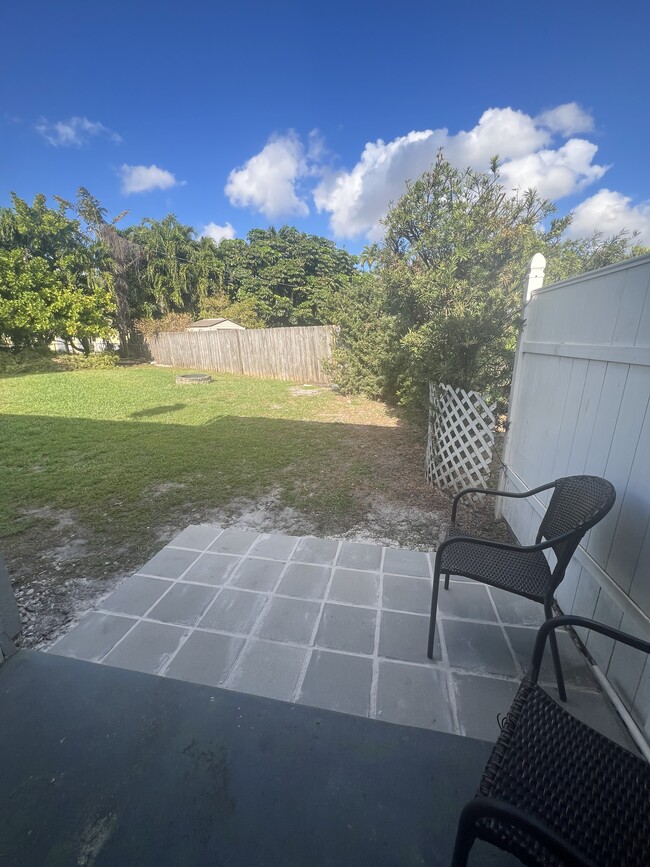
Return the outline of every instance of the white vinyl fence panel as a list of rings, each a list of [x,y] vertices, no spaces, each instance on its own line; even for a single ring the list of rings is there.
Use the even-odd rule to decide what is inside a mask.
[[[556,596],[563,611],[583,615],[650,640],[650,256],[645,256],[533,291],[525,311],[526,324],[520,341],[514,376],[501,486],[519,492],[565,475],[590,474],[606,477],[617,489],[617,501],[610,514],[585,537]],[[650,663],[638,653],[592,633],[583,637],[590,652],[650,740]],[[522,543],[532,542],[547,498],[521,501],[503,500],[503,513]]]

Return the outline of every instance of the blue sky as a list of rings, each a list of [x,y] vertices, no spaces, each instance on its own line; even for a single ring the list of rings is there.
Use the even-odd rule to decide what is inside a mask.
[[[57,2],[5,3],[0,19],[5,37],[0,58],[0,204],[8,203],[10,189],[29,200],[38,192],[73,199],[78,186],[85,185],[113,214],[129,208],[125,224],[174,212],[180,220],[216,237],[244,236],[251,227],[288,224],[336,239],[354,252],[381,234],[378,222],[409,179],[423,172],[441,145],[454,163],[484,168],[495,151],[502,155],[504,183],[510,188],[534,185],[557,202],[561,212],[576,209],[575,233],[636,228],[650,245],[650,175],[647,168],[650,121],[649,4],[626,2],[517,3],[355,2],[173,2],[136,0],[97,4],[67,0]]]

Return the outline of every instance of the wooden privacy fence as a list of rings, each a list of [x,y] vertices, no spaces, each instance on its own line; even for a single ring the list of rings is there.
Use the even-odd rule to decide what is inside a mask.
[[[333,326],[294,327],[242,330],[223,329],[203,333],[185,332],[164,332],[148,340],[148,347],[154,362],[175,367],[218,371],[291,381],[328,384],[331,380],[322,363],[331,357],[334,331]]]

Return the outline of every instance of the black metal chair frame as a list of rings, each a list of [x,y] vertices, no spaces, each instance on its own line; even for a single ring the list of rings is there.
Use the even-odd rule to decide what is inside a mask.
[[[479,823],[489,820],[496,820],[508,835],[510,829],[514,832],[522,832],[542,847],[542,851],[556,859],[562,864],[578,867],[595,867],[594,861],[546,824],[543,818],[531,815],[514,804],[495,797],[479,794],[463,808],[459,820],[452,862],[452,867],[466,867],[470,851],[479,834]],[[555,629],[564,626],[578,626],[595,631],[650,655],[650,643],[604,625],[579,616],[564,615],[546,621],[539,629],[535,643],[531,667],[520,688],[520,693],[537,687],[546,639],[554,634]],[[491,783],[494,768],[501,765],[507,746],[502,743],[503,733],[495,746],[484,771],[483,780]],[[586,813],[593,808],[589,792],[585,792]],[[552,863],[550,858],[533,862],[532,855],[526,863],[537,863],[541,865]],[[597,784],[607,787],[611,780],[599,779]],[[512,716],[518,700],[519,692],[508,715]],[[515,711],[512,727],[516,728],[519,711]],[[638,810],[647,809],[648,805],[641,799]],[[627,753],[627,751],[612,742],[612,748]],[[640,765],[645,767],[645,760],[638,758]],[[562,792],[557,791],[558,802],[562,797]],[[507,844],[500,847],[508,851]],[[507,721],[503,726],[504,732],[507,727]],[[576,725],[585,726],[576,721]]]
[[[444,588],[449,589],[450,572],[442,572],[444,552],[452,545],[466,543],[486,548],[532,554],[553,549],[557,556],[557,562],[552,572],[543,599],[533,599],[543,603],[546,620],[553,616],[552,606],[554,593],[564,577],[566,569],[582,538],[586,532],[603,518],[614,504],[616,495],[613,486],[606,482],[612,490],[603,504],[589,519],[577,525],[570,531],[552,538],[545,537],[545,526],[553,505],[552,497],[538,530],[535,544],[526,546],[507,544],[479,537],[458,535],[447,537],[438,547],[435,560],[427,654],[429,659],[433,658],[439,586],[441,574],[445,575]],[[580,477],[565,477],[524,492],[515,492],[475,488],[465,489],[454,497],[452,506],[451,527],[455,526],[458,506],[462,497],[472,494],[478,494],[517,499],[528,498],[546,490],[556,489],[564,483]],[[556,637],[552,632],[550,642],[559,695],[562,701],[566,701],[566,693]],[[508,592],[526,596],[515,589],[502,587]],[[475,580],[485,580],[476,576]]]

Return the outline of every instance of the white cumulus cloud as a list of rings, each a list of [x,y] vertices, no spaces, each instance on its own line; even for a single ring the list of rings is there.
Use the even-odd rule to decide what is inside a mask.
[[[364,234],[372,241],[382,236],[380,221],[386,214],[391,201],[395,201],[404,193],[406,180],[415,180],[433,163],[439,149],[443,148],[445,157],[458,168],[487,169],[493,155],[500,155],[502,182],[509,189],[536,187],[541,195],[557,199],[578,192],[603,176],[608,167],[593,163],[598,147],[585,139],[571,138],[562,143],[555,143],[554,136],[566,137],[569,130],[585,129],[591,122],[591,117],[574,102],[551,110],[536,118],[511,108],[489,108],[472,129],[451,133],[445,128],[412,131],[389,142],[379,140],[366,144],[357,163],[349,170],[323,172],[323,178],[313,191],[314,201],[319,211],[329,213],[331,229],[337,237],[357,237]]]
[[[127,195],[135,193],[147,192],[158,189],[162,190],[184,184],[175,178],[174,174],[153,164],[149,166],[123,164],[119,171],[122,183],[122,192]]]
[[[213,222],[211,222],[204,226],[200,234],[201,237],[210,237],[217,245],[224,239],[234,239],[236,235],[236,232],[232,225],[228,222],[224,225],[219,225]]]
[[[373,241],[377,239],[376,223],[385,215],[389,202],[402,196],[406,179],[415,179],[431,166],[438,150],[443,144],[446,131],[427,131],[420,132],[413,131],[388,143],[380,139],[372,143],[367,143],[358,163],[349,171],[327,173],[314,191],[314,201],[318,211],[329,211],[332,231],[338,237],[352,237],[368,232]]]
[[[569,234],[576,237],[589,236],[595,231],[607,236],[613,235],[624,229],[639,232],[638,242],[650,246],[650,201],[632,205],[632,199],[618,192],[603,188],[599,192],[585,200],[575,208],[573,220],[568,230]]]
[[[293,131],[285,135],[272,137],[261,151],[252,157],[241,167],[231,171],[225,188],[225,192],[230,202],[237,207],[249,207],[272,219],[281,215],[307,216],[309,208],[304,198],[297,190],[297,182],[308,175],[310,171],[303,144]]]
[[[68,120],[51,122],[42,117],[35,127],[37,131],[50,144],[55,147],[73,146],[78,147],[88,142],[90,138],[99,136],[104,137],[115,143],[120,143],[122,140],[121,136],[98,121],[92,121],[85,117],[74,116]]]
[[[468,131],[461,131],[450,136],[446,129],[435,131],[445,133],[444,145],[447,158],[455,164],[464,167],[469,165],[477,169],[488,168],[491,157],[498,153],[502,160],[519,158],[535,151],[549,142],[550,138],[549,132],[538,127],[533,118],[523,112],[507,108],[490,108],[483,113],[477,125]]]
[[[585,187],[601,178],[609,167],[592,163],[597,151],[597,146],[586,140],[573,138],[557,149],[544,149],[504,163],[501,169],[502,181],[507,188],[524,190],[532,187],[536,188],[540,195],[547,198],[558,199],[581,190]]]
[[[570,102],[541,113],[536,120],[539,125],[559,134],[566,136],[582,133],[592,132],[594,125],[593,117],[575,102]]]

